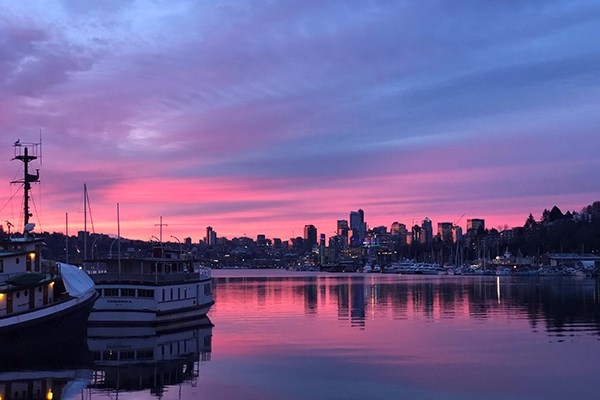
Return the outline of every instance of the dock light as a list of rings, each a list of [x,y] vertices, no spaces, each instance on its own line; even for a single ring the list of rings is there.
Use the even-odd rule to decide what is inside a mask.
[[[50,389],[47,394],[46,397],[47,400],[52,400],[53,398],[53,393],[51,389]]]
[[[55,282],[53,281],[51,282],[50,282],[49,286],[52,288],[54,286]]]
[[[0,301],[4,299],[5,295],[4,293],[0,293]],[[2,400],[1,396],[0,399],[1,400]]]

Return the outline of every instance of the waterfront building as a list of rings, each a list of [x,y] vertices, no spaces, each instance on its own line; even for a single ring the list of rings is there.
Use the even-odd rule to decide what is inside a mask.
[[[452,243],[453,241],[453,224],[450,222],[441,222],[439,223],[438,224],[438,235],[441,241],[448,243]]]
[[[315,226],[311,224],[309,225],[305,225],[304,230],[304,244],[307,250],[311,250],[310,249],[317,244],[317,230]]]
[[[433,235],[432,226],[432,221],[427,217],[422,220],[421,228],[420,243],[429,246],[432,244]]]
[[[481,219],[476,218],[472,219],[467,219],[467,234],[470,236],[477,236],[484,232],[485,228],[485,223],[484,219]]]
[[[206,229],[206,237],[205,239],[208,246],[215,246],[217,243],[217,234],[210,225]]]
[[[422,229],[419,225],[414,225],[412,228],[410,241],[409,245],[410,244],[422,243]]]
[[[459,226],[453,226],[452,229],[452,237],[453,243],[456,243],[461,241],[462,237],[462,228]]]
[[[350,228],[352,231],[351,241],[352,245],[356,246],[360,246],[365,239],[367,230],[366,225],[364,218],[364,212],[361,208],[357,211],[350,211]]]

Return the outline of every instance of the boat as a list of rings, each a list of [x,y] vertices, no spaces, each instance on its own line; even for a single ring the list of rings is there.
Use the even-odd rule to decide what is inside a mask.
[[[197,319],[206,315],[214,302],[212,288],[211,269],[196,265],[191,254],[166,248],[161,244],[153,247],[152,252],[149,257],[141,257],[134,253],[102,260],[96,260],[86,268],[95,285],[100,296],[96,302],[88,321],[89,325],[157,325]]]
[[[23,184],[24,196],[23,210],[24,214],[23,233],[12,234],[0,241],[0,338],[7,339],[14,343],[21,344],[28,341],[37,343],[51,339],[54,334],[64,335],[68,332],[85,329],[86,320],[98,295],[91,280],[84,271],[70,264],[42,260],[43,239],[37,237],[32,233],[36,225],[29,222],[31,215],[29,207],[31,184],[39,180],[39,170],[34,174],[29,173],[29,163],[37,159],[36,150],[38,144],[23,144],[18,141],[14,144],[14,159],[24,163],[23,179],[11,183]]]

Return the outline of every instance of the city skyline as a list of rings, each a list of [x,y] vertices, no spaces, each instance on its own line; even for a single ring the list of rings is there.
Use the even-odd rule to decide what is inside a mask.
[[[10,161],[14,141],[38,142],[41,129],[44,142],[39,184],[34,187],[33,219],[39,230],[64,232],[68,212],[70,233],[83,229],[83,184],[88,186],[95,232],[116,235],[118,202],[122,237],[145,240],[158,235],[159,217],[165,218],[164,236],[203,238],[209,225],[222,237],[267,235],[284,239],[301,236],[305,225],[311,224],[329,237],[337,230],[336,220],[349,218],[348,211],[363,209],[370,227],[430,219],[435,222],[466,223],[467,218],[484,218],[488,228],[523,226],[530,212],[538,220],[543,210],[556,205],[564,211],[577,211],[600,198],[597,182],[600,116],[598,66],[600,54],[591,39],[600,33],[600,5],[592,1],[554,1],[535,3],[373,3],[334,1],[319,5],[294,0],[271,3],[223,2],[206,4],[185,0],[170,2],[83,2],[21,3],[0,0],[0,148],[1,160],[0,224],[22,222],[16,186],[7,184],[18,176],[19,163]]]

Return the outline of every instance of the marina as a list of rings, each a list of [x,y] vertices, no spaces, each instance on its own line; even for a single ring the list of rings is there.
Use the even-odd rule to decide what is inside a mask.
[[[158,328],[134,326],[110,327],[90,327],[84,335],[85,348],[76,360],[66,360],[62,369],[56,365],[38,363],[30,356],[30,366],[21,364],[19,370],[5,370],[0,376],[25,377],[27,369],[58,379],[54,398],[89,399],[121,398],[138,400],[203,398],[220,399],[310,398],[321,399],[491,399],[495,400],[593,398],[600,388],[596,379],[595,366],[600,353],[600,285],[596,279],[583,277],[537,277],[414,275],[239,270],[213,270],[215,304],[197,326],[170,329],[168,324]],[[63,397],[58,396],[60,387],[69,389]]]

